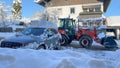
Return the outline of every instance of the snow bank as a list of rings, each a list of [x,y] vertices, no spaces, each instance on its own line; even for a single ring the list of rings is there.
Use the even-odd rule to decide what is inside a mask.
[[[95,63],[99,65],[101,65],[102,68],[103,66],[104,68],[105,64],[103,61],[96,60],[94,59],[89,56],[82,53],[76,52],[69,50],[61,50],[57,51],[51,50],[38,50],[22,49],[6,49],[8,48],[4,49],[0,48],[0,68],[89,68],[87,67],[91,68],[95,68],[95,64],[93,67],[92,64]],[[93,61],[95,62],[92,62]]]
[[[120,64],[119,61],[120,59],[116,57],[120,57],[120,50],[114,51],[116,52],[112,52],[106,51],[107,52],[101,51],[92,51],[84,49],[74,49],[58,50],[40,50],[24,49],[14,49],[4,48],[0,48],[0,68],[119,68]]]

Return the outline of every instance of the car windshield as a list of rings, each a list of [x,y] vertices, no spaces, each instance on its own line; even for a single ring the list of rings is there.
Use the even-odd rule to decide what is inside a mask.
[[[45,28],[27,28],[21,32],[25,35],[32,35],[39,36],[44,33]]]

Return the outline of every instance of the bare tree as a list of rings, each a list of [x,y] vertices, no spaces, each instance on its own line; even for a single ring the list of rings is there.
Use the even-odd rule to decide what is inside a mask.
[[[6,22],[5,22],[7,19],[7,15],[8,11],[11,11],[11,7],[2,2],[0,2],[0,21],[1,21],[0,25],[5,27],[6,26]]]

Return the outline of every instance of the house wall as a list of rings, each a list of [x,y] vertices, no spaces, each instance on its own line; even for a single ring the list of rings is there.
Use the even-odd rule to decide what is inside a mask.
[[[49,12],[56,12],[57,13],[57,17],[60,18],[66,18],[70,16],[70,18],[72,18],[76,19],[76,18],[79,14],[79,13],[83,11],[82,9],[82,5],[72,5],[70,6],[62,6],[52,7],[48,7],[47,10]],[[75,13],[70,13],[70,8],[75,8]]]
[[[92,4],[87,4],[75,5],[71,5],[67,6],[69,5],[64,6],[60,6],[48,7],[45,9],[50,13],[55,13],[58,18],[65,18],[69,17],[75,19],[76,21],[79,19],[77,19],[79,15],[80,15],[80,17],[89,18],[90,15],[94,16],[92,17],[103,17],[103,13],[96,13],[93,12],[92,14],[91,13],[83,14],[81,16],[80,13],[83,13],[83,6],[88,6],[93,7],[94,6],[95,8],[96,5],[100,5],[101,9],[100,8],[101,12],[103,12],[103,3],[90,3]],[[70,13],[70,9],[73,8],[75,8],[75,13]]]
[[[120,26],[120,16],[110,16],[112,17],[108,17],[107,20],[107,26]]]

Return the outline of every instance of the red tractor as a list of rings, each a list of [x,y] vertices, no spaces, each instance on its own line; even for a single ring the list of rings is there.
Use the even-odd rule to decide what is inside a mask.
[[[105,36],[101,38],[98,37],[98,34],[102,31],[104,31],[105,34],[105,29],[99,31],[98,28],[98,26],[99,26],[102,25],[100,20],[98,20],[94,21],[96,20],[92,21],[88,20],[84,21],[83,27],[79,26],[79,24],[77,25],[75,24],[75,20],[68,18],[62,18],[58,20],[60,21],[60,27],[59,25],[58,32],[61,34],[62,38],[61,45],[66,46],[64,45],[70,44],[72,40],[76,40],[79,41],[80,46],[85,47],[83,48],[87,48],[91,46],[93,42],[93,41],[97,41],[96,42],[101,44],[105,46],[107,48],[113,48],[117,47],[117,42],[116,44],[115,40],[110,37]],[[91,26],[85,26],[89,24]],[[97,23],[94,22],[100,22],[96,24]],[[95,26],[96,25],[97,25],[97,27]],[[87,27],[92,27],[90,28]]]

